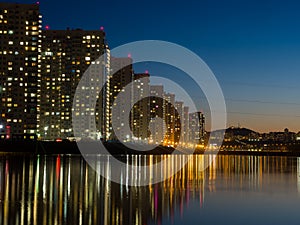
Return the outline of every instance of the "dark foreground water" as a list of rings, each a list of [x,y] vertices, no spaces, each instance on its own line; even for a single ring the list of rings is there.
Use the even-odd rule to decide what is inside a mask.
[[[160,183],[142,187],[132,187],[126,184],[126,176],[123,185],[111,182],[102,177],[97,176],[97,173],[90,168],[80,156],[23,156],[1,155],[0,160],[0,224],[35,224],[40,225],[45,224],[54,225],[68,224],[72,225],[81,224],[85,225],[94,224],[217,224],[256,224],[271,225],[282,224],[286,225],[300,224],[300,158],[248,156],[218,156],[213,164],[206,171],[201,171],[199,164],[204,160],[204,156],[196,156],[179,172],[171,178]],[[107,166],[108,158],[103,156],[102,163]],[[154,156],[141,156],[153,161]],[[170,156],[179,158],[184,156]]]

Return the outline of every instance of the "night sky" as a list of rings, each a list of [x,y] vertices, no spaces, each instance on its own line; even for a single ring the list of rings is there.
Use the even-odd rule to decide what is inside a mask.
[[[298,88],[300,79],[300,3],[296,1],[239,1],[216,1],[212,0],[178,1],[154,0],[142,1],[131,0],[127,1],[103,0],[76,1],[66,0],[40,0],[40,8],[43,15],[43,26],[49,25],[51,29],[81,28],[94,30],[104,26],[110,48],[133,41],[154,39],[173,42],[181,45],[193,51],[201,57],[213,71],[223,89],[228,111],[228,126],[238,125],[259,131],[271,131],[282,130],[286,127],[293,131],[300,131],[300,88]],[[181,80],[180,74],[170,70],[165,72],[166,76]],[[148,71],[154,75],[163,72],[157,67],[149,65]],[[19,3],[34,3],[34,1],[19,1]],[[137,66],[135,70],[143,70],[143,66]],[[184,85],[189,86],[188,80]],[[193,94],[197,97],[198,91]]]

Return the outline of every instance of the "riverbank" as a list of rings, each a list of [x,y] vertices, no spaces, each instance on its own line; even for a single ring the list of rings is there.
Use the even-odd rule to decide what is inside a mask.
[[[42,154],[82,154],[79,150],[76,142],[64,141],[60,142],[48,141],[0,141],[0,153],[19,153]],[[127,147],[120,143],[114,142],[107,142],[103,143],[105,150],[99,152],[99,143],[95,142],[79,142],[80,146],[84,149],[84,154],[101,154],[122,155],[129,154],[133,155],[137,154],[146,155],[157,155],[170,154],[174,153],[174,148],[161,146],[156,147],[149,151],[141,151],[133,150]],[[193,152],[189,151],[183,151],[178,153],[187,154],[208,154],[231,155],[248,155],[271,156],[295,156],[300,157],[300,148],[295,148],[290,151],[269,150],[263,151],[233,150],[209,151],[197,149]]]

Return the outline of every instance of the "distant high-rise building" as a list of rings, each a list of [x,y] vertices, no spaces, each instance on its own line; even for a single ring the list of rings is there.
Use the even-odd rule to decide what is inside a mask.
[[[0,3],[0,97],[1,101],[0,114],[1,114],[0,125],[6,130],[1,132],[3,138],[33,138],[37,130],[39,118],[38,115],[40,108],[39,98],[41,93],[41,71],[39,67],[41,47],[41,31],[42,17],[39,12],[39,6],[36,4],[26,4]]]
[[[150,117],[150,104],[149,99],[150,101],[149,94],[149,81],[150,83],[149,76],[151,76],[147,73],[137,73],[139,74],[134,74],[133,89],[132,98],[133,107],[131,111],[131,127],[133,134],[135,138],[132,140],[136,141],[148,143],[148,137],[150,134],[148,130],[148,126]]]
[[[42,139],[46,139],[65,138],[73,136],[72,123],[72,113],[73,101],[77,103],[76,106],[84,108],[84,114],[94,115],[97,119],[97,129],[96,133],[90,133],[94,121],[84,121],[84,124],[76,124],[80,129],[84,131],[83,137],[96,138],[104,133],[104,129],[103,124],[105,124],[103,116],[105,109],[103,93],[99,95],[102,100],[98,100],[96,105],[87,101],[83,103],[78,99],[73,99],[78,84],[81,78],[90,65],[95,64],[95,60],[105,53],[108,48],[105,42],[105,33],[101,30],[86,31],[80,29],[72,30],[69,29],[65,30],[44,30],[42,34],[43,38],[42,42],[41,63],[42,78],[41,87],[42,91],[40,97],[40,108],[39,133]],[[89,95],[96,95],[100,92],[101,88],[91,89],[89,82],[96,82],[96,80],[91,80],[86,84],[84,88],[89,90]],[[100,73],[102,69],[97,68],[95,72],[100,74],[94,79],[105,79],[104,75]],[[109,63],[109,59],[105,63],[98,62],[103,67],[103,73],[106,67],[106,63]],[[75,116],[80,113],[76,111]],[[84,96],[85,99],[91,96]]]
[[[175,112],[176,114],[176,108],[174,107],[175,103],[175,94],[168,93],[164,93],[164,111],[166,127],[166,133],[164,141],[164,145],[173,146],[175,146],[176,138],[175,134],[176,130],[175,129],[176,120],[175,116],[176,118]]]
[[[177,126],[175,126],[175,132],[179,134],[180,136],[178,138],[180,137],[179,143],[182,147],[183,143],[183,137],[184,131],[183,133],[184,123],[184,103],[179,101],[175,101],[175,108],[177,111],[177,113],[174,119],[175,119],[176,123],[178,123]],[[178,125],[179,123],[180,125],[179,127]]]
[[[124,130],[124,123],[120,121],[126,121],[130,122],[130,118],[127,118],[128,115],[125,116],[124,109],[127,105],[131,103],[132,97],[132,89],[128,95],[128,101],[122,101],[117,104],[115,100],[122,90],[129,84],[133,81],[133,76],[132,59],[129,57],[119,58],[111,57],[110,65],[111,65],[110,79],[109,88],[110,97],[109,102],[110,107],[109,108],[109,126],[110,130],[107,136],[107,139],[114,140],[127,141],[131,141],[131,135]],[[116,134],[119,134],[117,138]]]
[[[201,112],[195,112],[189,114],[189,139],[191,144],[199,144],[204,142],[205,128],[205,118],[203,113]]]
[[[163,101],[164,87],[161,85],[150,85],[150,96],[151,94],[150,101],[150,117],[149,128],[151,133],[149,138],[149,142],[155,144],[163,144],[165,132],[166,128],[164,120],[165,115],[164,112],[164,99]]]
[[[183,111],[183,127],[181,133],[182,131],[182,138],[181,142],[183,143],[183,146],[188,146],[189,138],[189,108],[188,106],[184,106]]]

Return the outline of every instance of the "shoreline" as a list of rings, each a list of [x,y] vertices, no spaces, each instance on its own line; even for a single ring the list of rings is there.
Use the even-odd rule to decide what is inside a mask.
[[[22,154],[45,155],[54,155],[61,154],[63,155],[68,154],[81,155],[76,142],[62,142],[24,141],[18,141],[14,142],[8,141],[2,141],[0,144],[0,155],[11,154]],[[156,147],[149,151],[138,151],[130,149],[120,143],[103,143],[107,151],[103,152],[99,152],[98,147],[99,143],[95,142],[84,142],[79,144],[84,146],[87,151],[83,154],[87,154],[120,155],[169,155],[174,152],[174,148],[161,146]],[[173,154],[185,154],[204,155],[202,154],[211,155],[215,154],[222,155],[238,155],[261,156],[287,156],[300,157],[300,147],[299,150],[288,151],[270,150],[255,151],[241,150],[230,150],[210,151],[206,151],[197,149],[193,152],[177,152]]]

